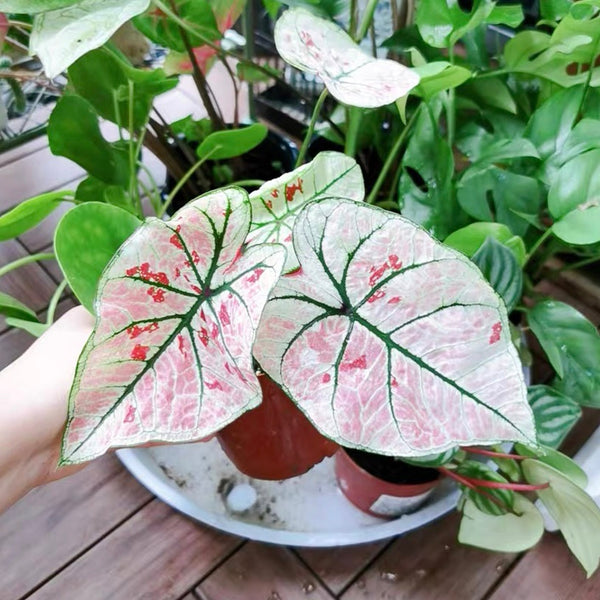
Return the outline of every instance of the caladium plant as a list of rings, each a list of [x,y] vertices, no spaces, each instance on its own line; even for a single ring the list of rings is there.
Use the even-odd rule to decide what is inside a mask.
[[[157,219],[147,220],[119,250],[103,274],[98,295],[96,326],[80,358],[72,390],[68,421],[63,444],[62,463],[87,461],[114,446],[138,444],[152,440],[179,442],[202,438],[214,432],[260,402],[260,388],[252,363],[251,350],[259,318],[268,296],[282,269],[286,251],[279,245],[260,244],[242,250],[250,225],[250,207],[245,191],[229,188],[200,198],[187,206],[166,223]]]

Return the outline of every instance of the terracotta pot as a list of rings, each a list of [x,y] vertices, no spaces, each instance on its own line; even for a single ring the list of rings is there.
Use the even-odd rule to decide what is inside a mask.
[[[425,501],[439,481],[441,476],[437,471],[409,465],[402,463],[410,471],[409,478],[417,469],[425,471],[419,483],[393,483],[374,476],[356,463],[342,447],[336,454],[335,471],[338,484],[344,494],[357,508],[371,515],[382,518],[393,518],[415,510]],[[385,459],[389,460],[389,456],[380,458]]]
[[[261,375],[259,379],[263,395],[263,400],[260,406],[244,414],[217,434],[221,446],[230,459],[242,473],[257,479],[278,480],[290,478],[304,473],[327,456],[332,456],[338,448],[337,444],[321,435],[274,381],[266,375]]]

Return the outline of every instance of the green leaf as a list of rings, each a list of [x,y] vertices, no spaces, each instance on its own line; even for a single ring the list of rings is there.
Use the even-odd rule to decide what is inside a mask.
[[[504,224],[517,235],[522,236],[526,233],[530,225],[529,221],[518,214],[537,215],[540,207],[540,190],[538,181],[533,178],[493,166],[482,167],[474,166],[467,169],[460,180],[457,187],[457,196],[460,206],[471,216],[480,221],[496,221]]]
[[[600,239],[600,148],[585,153],[569,161],[561,167],[551,188],[548,195],[548,206],[551,214],[557,220],[553,226],[553,233],[568,243],[584,245],[597,243]]]
[[[424,64],[413,69],[420,77],[419,85],[415,88],[414,92],[426,98],[430,98],[441,91],[457,87],[472,77],[472,73],[467,69],[457,65],[453,65],[446,61],[437,61]]]
[[[162,69],[144,70],[134,68],[115,52],[104,47],[87,53],[73,64],[68,71],[69,80],[78,94],[90,102],[100,116],[113,122],[126,129],[138,130],[144,126],[148,118],[154,98],[158,95],[174,88],[177,84],[177,78],[167,79]],[[132,112],[132,123],[129,122],[130,107]]]
[[[423,110],[415,122],[412,134],[402,161],[402,172],[399,182],[398,191],[399,205],[404,216],[434,233],[438,238],[443,239],[451,232],[459,228],[465,224],[466,219],[456,202],[453,186],[454,164],[452,152],[445,139],[439,135],[439,129],[434,115],[427,110]]]
[[[0,292],[0,314],[4,315],[8,317],[12,317],[30,321],[38,321],[37,317],[34,311],[18,300],[7,294]]]
[[[78,184],[75,196],[79,202],[104,202],[120,207],[133,213],[132,205],[127,193],[122,186],[107,184],[93,177],[88,177]]]
[[[472,260],[479,267],[483,274],[504,301],[510,312],[521,298],[523,284],[523,275],[519,264],[512,251],[492,237],[488,237],[473,256]]]
[[[532,502],[519,494],[515,496],[514,508],[518,514],[507,513],[497,516],[487,514],[479,510],[472,500],[467,499],[463,508],[463,516],[461,520],[458,536],[459,543],[499,552],[522,552],[534,546],[542,537],[544,530],[544,523],[541,515]]]
[[[245,81],[251,83],[256,83],[269,82],[275,77],[281,76],[281,72],[279,70],[267,65],[260,69],[253,65],[248,63],[241,63],[241,62],[236,65],[236,71],[238,76],[241,81]]]
[[[512,159],[528,157],[531,158],[539,158],[538,151],[531,141],[525,138],[514,138],[512,139],[496,139],[490,144],[482,149],[482,151],[477,158],[477,165],[481,166],[490,164],[501,163]]]
[[[596,569],[600,560],[600,510],[593,500],[580,488],[554,468],[537,460],[527,459],[522,462],[522,468],[527,481],[533,484],[549,483],[551,487],[537,492],[540,499],[559,527],[570,549],[581,564],[589,577]]]
[[[54,78],[69,67],[72,63],[87,52],[103,45],[125,22],[144,11],[149,6],[150,0],[82,0],[72,6],[39,14],[35,18],[30,41],[30,51],[38,55],[43,64],[46,75],[50,78]]]
[[[197,149],[197,155],[201,158],[205,158],[213,160],[226,159],[239,156],[251,150],[261,143],[267,136],[268,131],[265,125],[258,123],[253,124],[239,129],[224,130],[214,132],[207,136]]]
[[[473,502],[480,511],[492,515],[501,515],[513,508],[516,494],[511,490],[503,489],[483,488],[488,497],[481,494],[476,490],[464,487],[464,495]],[[456,468],[456,473],[469,478],[501,483],[508,483],[507,479],[485,464],[474,460],[465,460]],[[495,502],[489,497],[489,495],[497,501]]]
[[[433,468],[442,466],[450,462],[460,451],[460,447],[455,447],[441,453],[417,457],[412,457],[408,458],[402,457],[402,460],[413,465]]]
[[[491,78],[479,79],[475,78],[471,81],[467,82],[461,87],[460,92],[461,96],[474,100],[480,105],[493,107],[513,114],[517,114],[517,105],[508,87],[505,82],[497,78]]]
[[[140,226],[141,222],[128,212],[114,206],[97,202],[87,202],[76,207],[64,215],[55,232],[54,245],[57,259],[70,287],[79,300],[91,313],[95,313],[94,302],[99,280],[104,269],[123,242]]]
[[[526,248],[523,240],[518,236],[513,235],[509,228],[500,223],[488,222],[477,222],[466,226],[450,234],[444,241],[445,244],[461,252],[470,258],[477,252],[487,238],[490,237],[503,244],[512,251],[520,266],[524,265],[526,254]]]
[[[543,445],[554,448],[558,448],[573,426],[581,416],[582,411],[578,404],[560,392],[551,387],[543,385],[536,385],[528,387],[528,400],[533,410],[538,440]]]
[[[128,185],[129,179],[129,165],[128,158],[125,152],[113,144],[108,143],[101,134],[97,115],[91,104],[79,96],[71,95],[66,95],[59,100],[51,114],[48,126],[48,137],[51,149],[54,154],[66,157],[77,163],[91,175],[106,183],[124,186]]]
[[[60,202],[65,201],[69,201],[73,192],[65,191],[59,191],[42,194],[24,201],[0,217],[0,241],[4,241],[17,237],[35,226],[44,219],[57,208]]]
[[[561,20],[564,16],[568,14],[572,5],[572,0],[540,0],[540,13],[543,19],[554,21]]]
[[[190,25],[194,32],[187,32],[190,46],[194,48],[220,39],[221,35],[210,2],[206,0],[197,0],[191,1],[177,0],[175,4],[180,18]],[[149,39],[158,44],[180,53],[186,52],[186,47],[179,25],[168,16],[153,10],[135,17],[133,21],[136,27]]]
[[[514,445],[517,453],[523,456],[534,458],[552,467],[557,470],[576,485],[585,490],[588,483],[588,478],[585,472],[574,460],[553,448],[543,446],[533,449],[518,443]]]
[[[600,363],[600,336],[595,326],[574,308],[564,303],[552,300],[547,300],[539,303],[528,311],[528,322],[531,329],[536,336],[560,379],[555,382],[554,387],[582,405],[600,407],[600,371],[597,367]]]
[[[503,23],[513,27],[520,23],[523,17],[521,8],[517,6],[498,7],[489,0],[480,0],[473,3],[473,9],[469,12],[463,11],[458,2],[450,0],[439,0],[432,2],[419,2],[417,6],[416,23],[423,38],[428,44],[435,47],[444,48],[455,44],[463,35],[484,23],[495,24]]]
[[[24,330],[31,335],[35,337],[40,337],[44,333],[45,333],[50,326],[49,324],[37,322],[29,320],[12,317],[7,317],[6,322],[8,326],[13,327]]]
[[[0,0],[0,12],[27,14],[34,14],[62,8],[79,3],[82,0]]]

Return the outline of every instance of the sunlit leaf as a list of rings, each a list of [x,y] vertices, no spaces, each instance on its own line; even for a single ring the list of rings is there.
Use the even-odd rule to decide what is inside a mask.
[[[259,319],[271,288],[281,272],[285,251],[278,245],[259,245],[242,252],[242,246],[250,226],[250,207],[246,193],[236,188],[228,188],[199,198],[182,209],[168,222],[151,218],[124,244],[106,269],[99,287],[96,326],[80,358],[70,398],[68,423],[63,442],[62,463],[81,462],[99,455],[111,447],[144,443],[153,440],[180,442],[200,439],[215,432],[261,401],[260,387],[254,370],[251,351]]]
[[[374,58],[364,52],[341,28],[331,21],[320,18],[301,8],[296,8],[285,11],[276,24],[274,36],[278,52],[285,61],[301,70],[319,74],[330,93],[341,102],[352,106],[367,107],[376,107],[389,104],[404,96],[419,83],[419,77],[414,71],[394,61]]]
[[[355,160],[341,153],[335,152],[322,152],[311,162],[300,167],[294,171],[264,184],[250,195],[253,207],[251,228],[248,243],[281,243],[287,248],[286,271],[299,267],[292,246],[292,230],[295,219],[301,208],[310,201],[318,201],[327,198],[341,198],[360,201],[364,198],[364,184],[360,168]]]
[[[585,490],[588,484],[588,478],[585,472],[574,460],[562,453],[550,447],[541,446],[535,449],[528,448],[522,444],[516,444],[515,449],[520,455],[532,458],[549,465],[558,471],[573,482],[577,486]]]
[[[82,0],[0,0],[0,11],[27,14],[33,14],[62,8],[79,3]]]
[[[321,431],[339,444],[397,456],[420,456],[441,452],[464,443],[494,443],[504,440],[535,439],[533,419],[527,400],[520,362],[511,341],[507,317],[502,301],[483,279],[478,268],[460,254],[443,246],[406,219],[361,203],[327,199],[309,205],[299,215],[294,226],[294,246],[301,269],[281,278],[267,305],[254,352],[262,368],[275,379]]]
[[[101,46],[127,21],[136,15],[142,13],[150,5],[150,0],[82,0],[75,5],[38,14],[35,19],[30,41],[30,51],[38,55],[43,64],[46,75],[51,78],[56,77],[85,53]]]
[[[30,321],[37,321],[37,317],[34,311],[18,300],[7,294],[0,292],[0,314],[5,316],[17,318]]]
[[[570,549],[581,564],[589,577],[597,568],[600,561],[600,510],[593,500],[578,486],[552,467],[539,461],[531,459],[527,459],[522,462],[523,472],[528,482],[535,484],[549,483],[550,487],[537,492],[539,497],[559,527]]]
[[[479,510],[471,499],[467,499],[464,506],[458,537],[460,543],[499,552],[522,552],[534,546],[541,538],[544,532],[544,523],[541,515],[532,502],[520,494],[515,496],[514,508],[518,514],[508,513],[501,515],[490,515]]]

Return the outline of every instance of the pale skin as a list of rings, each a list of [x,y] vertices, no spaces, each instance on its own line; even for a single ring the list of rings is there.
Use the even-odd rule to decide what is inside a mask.
[[[0,372],[0,513],[33,488],[70,474],[79,469],[82,465],[58,468],[61,439],[67,416],[68,397],[78,358],[92,330],[94,322],[93,318],[82,306],[71,310],[60,319],[19,358]]]

